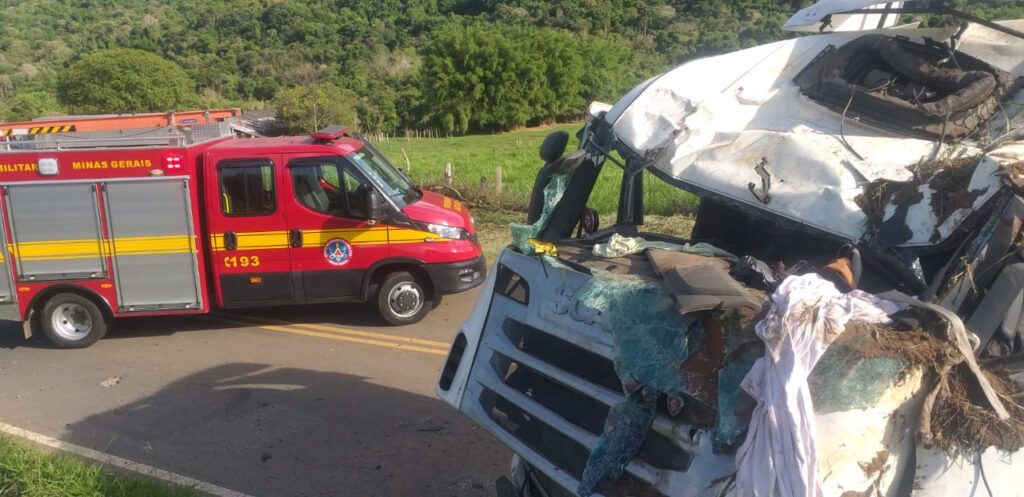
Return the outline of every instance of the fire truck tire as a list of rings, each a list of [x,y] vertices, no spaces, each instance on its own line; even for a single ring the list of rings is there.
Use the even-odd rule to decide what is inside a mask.
[[[419,322],[433,307],[432,298],[425,289],[424,285],[413,275],[405,271],[397,271],[387,275],[380,283],[377,298],[377,305],[379,313],[384,320],[393,325],[404,325]]]
[[[43,306],[40,315],[40,320],[44,333],[50,341],[60,348],[82,348],[90,346],[106,334],[108,327],[106,316],[92,300],[76,293],[58,293],[47,300]]]

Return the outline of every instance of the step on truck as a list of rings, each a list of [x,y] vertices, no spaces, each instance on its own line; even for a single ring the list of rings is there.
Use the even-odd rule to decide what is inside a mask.
[[[613,105],[591,104],[575,150],[566,153],[568,133],[553,132],[540,147],[543,160],[525,224],[512,227],[512,243],[499,253],[469,319],[457,330],[435,393],[513,451],[512,473],[496,482],[498,496],[792,497],[1022,495],[1024,434],[1024,310],[1024,20],[987,22],[962,14],[964,22],[936,28],[896,24],[904,13],[928,11],[932,3],[821,2],[799,12],[786,27],[814,33],[684,64],[643,82]],[[691,234],[644,232],[644,183],[663,181],[700,199]],[[586,202],[603,167],[622,174],[619,203],[613,226],[601,227]]]
[[[461,202],[417,188],[363,136],[337,125],[302,137],[235,138],[227,122],[212,124],[19,136],[0,144],[0,241],[7,249],[0,258],[0,302],[16,303],[27,336],[40,331],[59,348],[86,347],[105,335],[114,317],[199,314],[220,308],[339,302],[374,303],[382,318],[395,326],[417,322],[447,294],[466,290],[482,283],[486,269],[471,215]]]

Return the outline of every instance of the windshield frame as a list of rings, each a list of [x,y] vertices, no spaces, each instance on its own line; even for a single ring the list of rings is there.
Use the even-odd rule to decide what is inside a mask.
[[[374,184],[383,195],[400,208],[419,200],[422,196],[422,191],[417,188],[402,171],[395,166],[375,147],[360,136],[359,138],[363,146],[356,150],[343,156],[370,181]]]

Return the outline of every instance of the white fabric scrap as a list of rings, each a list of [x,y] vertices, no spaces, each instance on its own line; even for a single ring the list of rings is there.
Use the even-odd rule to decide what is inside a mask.
[[[815,442],[815,420],[807,377],[825,350],[843,331],[851,319],[872,323],[887,323],[890,315],[901,309],[900,305],[858,290],[843,294],[834,285],[815,274],[786,278],[771,296],[771,307],[765,318],[756,325],[756,332],[766,345],[766,355],[756,361],[740,386],[758,402],[752,415],[746,440],[737,452],[737,481],[738,497],[785,497],[794,496],[821,497],[823,493]]]
[[[704,256],[721,258],[732,263],[738,262],[738,257],[731,253],[704,242],[680,244],[658,241],[651,241],[638,237],[624,237],[617,233],[613,233],[607,242],[595,244],[592,250],[593,255],[605,258],[619,257],[640,252],[647,249],[659,249],[690,253]]]

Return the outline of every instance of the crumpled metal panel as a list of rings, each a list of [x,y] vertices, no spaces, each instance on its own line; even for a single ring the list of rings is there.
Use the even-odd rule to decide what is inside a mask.
[[[651,157],[659,174],[690,187],[850,240],[861,239],[866,233],[867,217],[857,201],[866,184],[876,181],[905,182],[913,180],[912,168],[937,154],[937,158],[980,156],[983,150],[966,142],[936,150],[936,143],[870,127],[812,102],[802,95],[793,78],[828,46],[840,46],[864,34],[858,31],[801,37],[689,62],[642,84],[617,103],[606,116],[622,146],[641,157]],[[995,194],[1000,184],[991,161],[983,160],[970,180],[971,190],[980,192],[972,204],[940,220],[925,198],[905,219],[912,236],[897,244],[904,247],[927,246],[940,243],[973,211]],[[980,26],[972,25],[957,48],[969,54],[993,59],[992,64],[1018,77],[1024,74],[1024,43]],[[890,29],[877,31],[892,36],[904,36],[921,44],[924,38],[947,40],[957,27],[932,29]],[[771,178],[768,202],[754,194],[752,185],[763,185],[756,168],[761,163]],[[998,112],[991,122],[1006,121]],[[1006,111],[1020,113],[1016,107],[1008,106]]]

